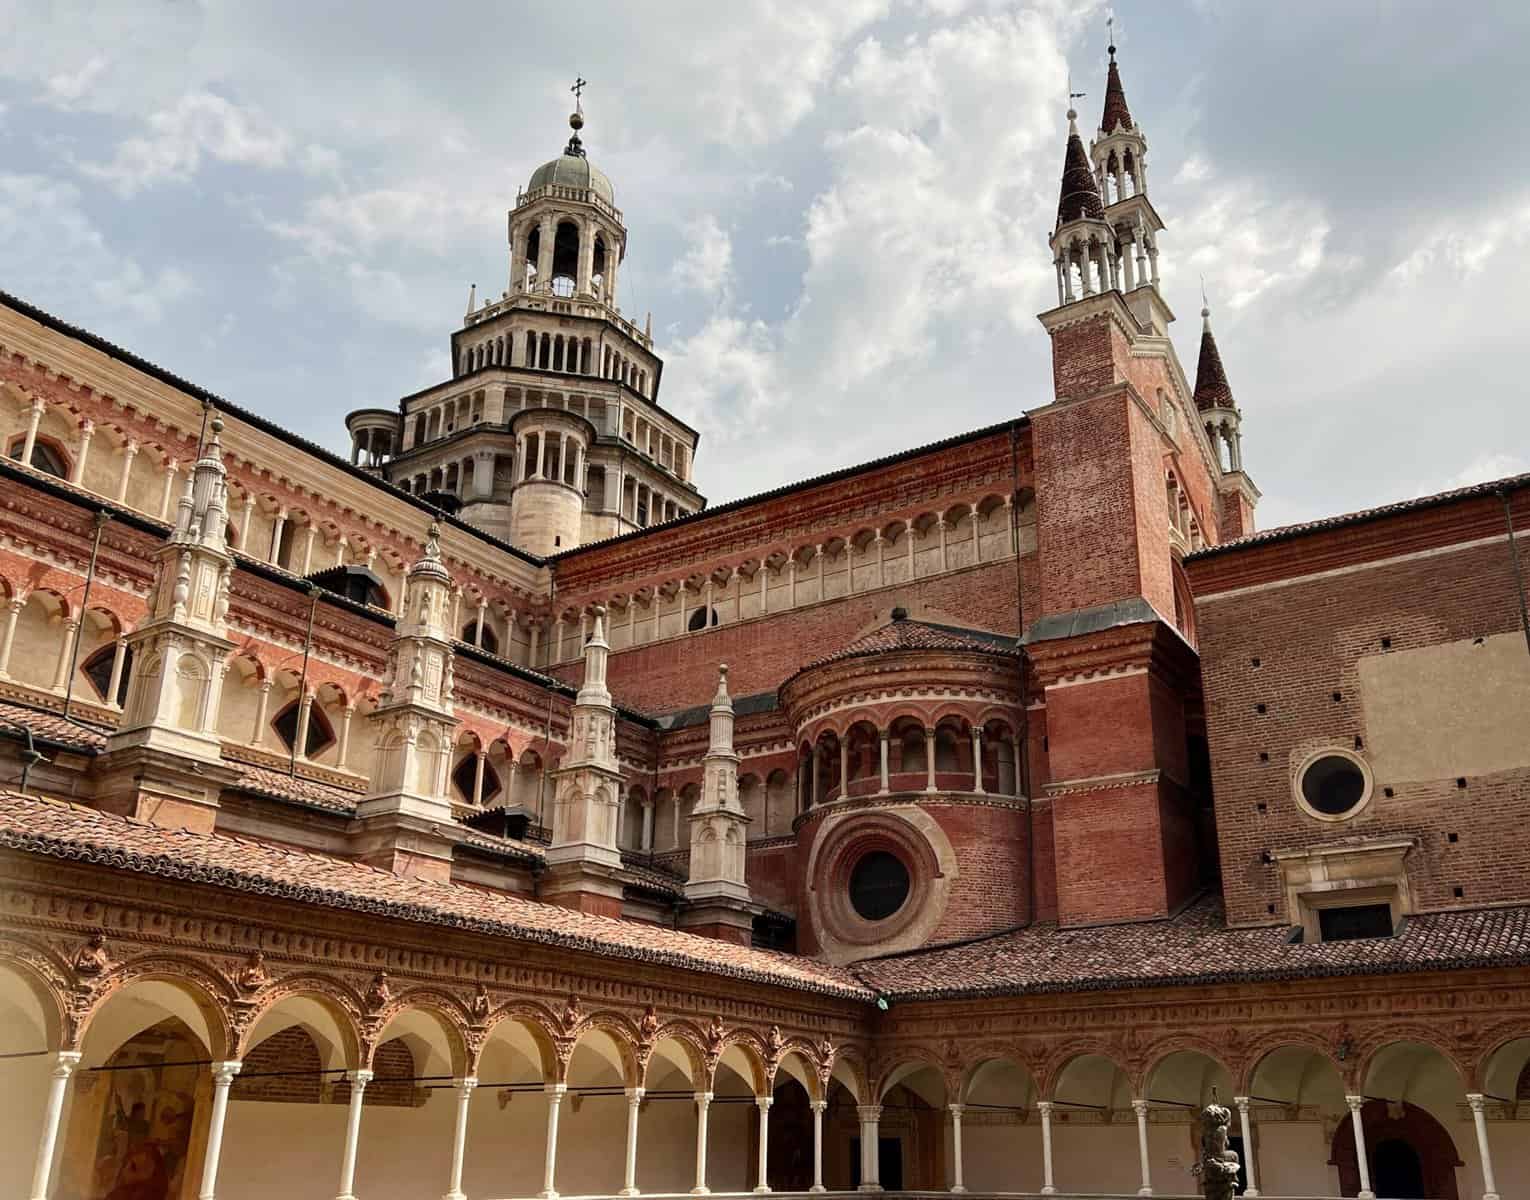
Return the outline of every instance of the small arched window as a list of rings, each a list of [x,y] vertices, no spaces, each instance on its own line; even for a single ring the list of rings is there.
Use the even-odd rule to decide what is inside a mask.
[[[67,460],[61,451],[41,438],[34,442],[30,463],[33,468],[44,473],[66,480],[69,474],[69,466]],[[7,450],[8,457],[19,461],[25,448],[25,436],[17,435],[10,443]]]
[[[103,647],[92,654],[81,666],[81,670],[89,680],[98,697],[106,703],[116,703],[119,707],[124,704],[132,668],[133,652],[130,647],[125,649],[121,677],[115,697],[108,695],[117,646],[113,644]]]
[[[491,626],[485,620],[480,636],[476,617],[465,625],[461,633],[461,640],[471,645],[476,645],[490,653],[497,654],[499,647],[498,638]]]
[[[687,624],[687,631],[699,631],[718,624],[718,617],[715,608],[708,608],[704,606],[696,609],[690,614]]]

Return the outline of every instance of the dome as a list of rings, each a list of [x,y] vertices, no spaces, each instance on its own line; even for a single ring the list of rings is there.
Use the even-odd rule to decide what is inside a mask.
[[[584,122],[571,117],[571,124],[575,131],[564,151],[559,157],[544,164],[534,171],[527,188],[528,192],[550,185],[593,191],[608,204],[614,206],[614,194],[609,178],[590,162],[584,151],[577,131]]]

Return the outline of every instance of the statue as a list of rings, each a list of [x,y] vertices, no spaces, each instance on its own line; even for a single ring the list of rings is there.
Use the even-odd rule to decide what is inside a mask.
[[[1229,1148],[1230,1110],[1216,1102],[1214,1094],[1213,1102],[1204,1108],[1201,1115],[1201,1157],[1192,1170],[1200,1179],[1206,1200],[1232,1200],[1239,1175],[1240,1164],[1238,1154]]]

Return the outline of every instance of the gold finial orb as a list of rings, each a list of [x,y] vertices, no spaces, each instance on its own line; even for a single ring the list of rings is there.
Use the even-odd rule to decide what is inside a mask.
[[[569,124],[572,129],[577,131],[583,128],[584,124],[584,119],[581,112],[576,111],[569,116]]]

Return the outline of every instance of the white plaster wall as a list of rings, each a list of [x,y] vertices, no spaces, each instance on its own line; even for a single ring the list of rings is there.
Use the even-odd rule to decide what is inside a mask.
[[[1268,1122],[1259,1126],[1254,1138],[1258,1146],[1257,1176],[1261,1193],[1273,1195],[1337,1195],[1338,1183],[1337,1171],[1327,1165],[1329,1146],[1322,1125],[1316,1122]]]
[[[1140,1185],[1140,1171],[1135,1124],[1091,1125],[1071,1125],[1054,1122],[1053,1135],[1055,1183],[1060,1191],[1135,1193]]]
[[[971,1191],[1020,1191],[1039,1192],[1043,1182],[1041,1129],[1038,1117],[1033,1116],[1028,1123],[1008,1125],[975,1125],[963,1122],[964,1185]]]

